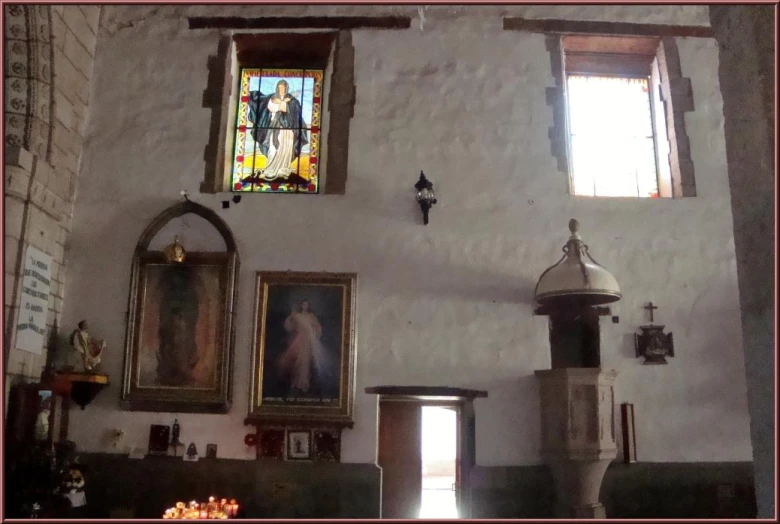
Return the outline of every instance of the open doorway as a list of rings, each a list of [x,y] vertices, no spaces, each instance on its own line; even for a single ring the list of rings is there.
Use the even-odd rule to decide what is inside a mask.
[[[455,519],[459,517],[457,504],[458,414],[456,408],[448,406],[436,406],[422,405],[421,410],[421,439],[422,485],[419,518],[444,519]]]
[[[381,499],[381,519],[455,518],[468,519],[471,515],[470,472],[475,465],[476,447],[474,399],[487,397],[487,391],[441,386],[373,386],[365,389],[366,393],[379,395],[379,411],[377,463],[382,470]]]

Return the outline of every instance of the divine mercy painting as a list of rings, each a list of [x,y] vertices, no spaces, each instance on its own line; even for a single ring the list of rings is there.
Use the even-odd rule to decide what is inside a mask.
[[[255,365],[256,370],[253,409],[254,414],[267,418],[286,419],[315,418],[325,420],[349,417],[351,412],[354,362],[354,285],[356,277],[351,274],[274,272],[259,272],[258,277],[258,308],[256,320]]]
[[[236,113],[232,181],[234,191],[288,193],[292,192],[317,193],[319,189],[318,164],[323,70],[241,68],[238,104]]]

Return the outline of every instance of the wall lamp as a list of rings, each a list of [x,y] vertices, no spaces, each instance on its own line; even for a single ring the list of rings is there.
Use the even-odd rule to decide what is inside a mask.
[[[429,221],[428,216],[432,205],[437,203],[434,192],[432,183],[427,179],[421,170],[419,181],[414,186],[416,190],[416,199],[420,206],[422,211],[425,225],[427,225]]]

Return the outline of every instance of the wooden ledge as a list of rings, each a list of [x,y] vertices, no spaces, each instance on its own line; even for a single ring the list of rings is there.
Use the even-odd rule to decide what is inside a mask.
[[[109,381],[108,375],[92,373],[68,372],[66,373],[57,373],[58,376],[71,382],[89,382],[108,385]]]
[[[430,386],[376,386],[365,388],[365,393],[370,394],[376,394],[391,397],[398,397],[425,400],[452,400],[463,399],[486,398],[488,395],[486,391],[452,387]]]
[[[663,24],[651,24],[622,22],[582,21],[555,19],[532,19],[507,17],[503,19],[503,30],[512,30],[548,33],[564,33],[602,35],[646,36],[669,37],[694,37],[715,38],[711,26],[694,26]]]
[[[244,426],[255,426],[258,430],[262,429],[285,428],[285,427],[307,429],[351,429],[355,426],[353,420],[321,418],[323,419],[312,419],[301,416],[280,417],[262,416],[251,414],[244,419]]]
[[[376,17],[362,16],[317,16],[299,17],[287,16],[285,17],[269,17],[253,18],[231,17],[192,17],[188,19],[190,29],[228,28],[233,29],[336,29],[342,30],[357,29],[408,29],[411,25],[411,18],[406,16],[380,16]]]

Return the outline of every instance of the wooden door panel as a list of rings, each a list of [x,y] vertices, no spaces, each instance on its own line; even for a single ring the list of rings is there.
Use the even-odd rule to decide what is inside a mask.
[[[378,464],[382,469],[382,518],[403,519],[416,519],[419,515],[422,485],[421,428],[421,406],[415,402],[391,401],[381,401],[379,412]]]

